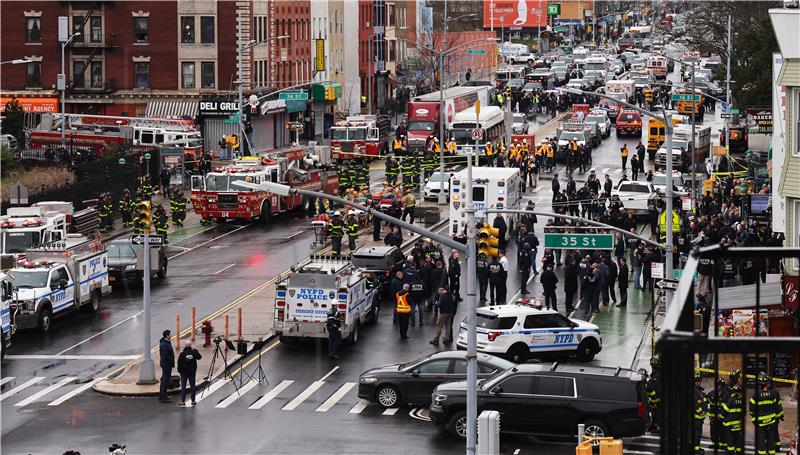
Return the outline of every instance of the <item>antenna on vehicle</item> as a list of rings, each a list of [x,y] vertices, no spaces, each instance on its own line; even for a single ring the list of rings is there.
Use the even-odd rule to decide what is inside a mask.
[[[557,368],[559,364],[559,362],[554,362],[551,367],[550,371],[556,371]]]

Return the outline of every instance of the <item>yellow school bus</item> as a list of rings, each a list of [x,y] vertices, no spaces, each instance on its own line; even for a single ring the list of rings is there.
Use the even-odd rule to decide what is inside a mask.
[[[654,160],[657,151],[666,139],[665,130],[665,126],[663,120],[656,118],[649,118],[647,125],[648,138],[647,141],[647,148],[649,159]],[[687,121],[688,119],[681,115],[672,115],[672,121],[673,125],[681,124]]]
[[[675,95],[683,95],[688,100],[679,100],[674,102],[675,108],[679,114],[692,115],[692,102],[689,97],[691,96],[691,91],[678,90],[680,91],[675,91]],[[699,97],[699,100],[694,102],[695,106],[695,112],[699,112],[702,104],[702,94],[695,94],[696,97]]]

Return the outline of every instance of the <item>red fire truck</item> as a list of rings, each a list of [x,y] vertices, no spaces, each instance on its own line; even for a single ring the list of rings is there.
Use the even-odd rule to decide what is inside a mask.
[[[315,201],[304,196],[294,194],[287,196],[282,196],[263,191],[244,189],[231,184],[239,179],[257,184],[265,181],[282,183],[296,188],[324,192],[334,195],[338,193],[338,178],[334,172],[325,172],[313,157],[307,156],[303,147],[280,152],[268,153],[236,160],[231,165],[216,169],[204,176],[196,175],[192,177],[192,194],[191,198],[194,209],[203,219],[215,219],[219,220],[236,219],[248,221],[258,219],[265,223],[270,221],[271,216],[297,208],[308,210]]]
[[[390,130],[390,124],[389,117],[384,115],[379,116],[373,115],[348,116],[344,121],[336,122],[330,131],[331,137],[330,150],[332,159],[365,158],[371,159],[385,153],[388,147],[388,141]]]
[[[67,114],[65,138],[66,147],[92,151],[99,156],[114,150],[129,149],[144,152],[152,150],[162,145],[171,145],[184,148],[186,161],[198,160],[202,154],[203,144],[202,136],[191,120],[73,114]],[[48,113],[43,115],[38,127],[28,131],[30,149],[57,148],[61,146],[61,130],[63,116],[59,113]]]

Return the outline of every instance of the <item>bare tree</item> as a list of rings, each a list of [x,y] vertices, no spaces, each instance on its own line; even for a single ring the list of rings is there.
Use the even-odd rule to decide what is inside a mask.
[[[451,49],[463,44],[463,36],[459,33],[449,33],[445,43],[443,33],[427,33],[422,34],[425,39],[421,42],[425,47],[417,46],[415,56],[409,57],[405,63],[406,73],[399,79],[402,84],[415,87],[417,94],[425,93],[438,90],[440,78],[440,66],[439,51]],[[451,85],[457,81],[453,74],[445,74],[446,85]],[[445,68],[447,64],[447,55],[445,55]]]

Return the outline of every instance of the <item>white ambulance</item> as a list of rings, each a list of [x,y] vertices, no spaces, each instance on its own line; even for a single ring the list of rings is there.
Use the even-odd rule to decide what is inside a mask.
[[[466,237],[466,226],[468,221],[474,222],[483,219],[492,226],[496,214],[486,214],[486,208],[521,208],[522,194],[521,188],[522,180],[519,168],[473,167],[472,172],[473,183],[471,195],[467,193],[467,169],[462,170],[451,177],[450,186],[450,208],[449,219],[450,226],[449,233],[455,240],[464,241]],[[501,214],[505,220],[508,227],[507,235],[511,234],[518,218],[516,214]],[[465,209],[471,198],[476,210],[474,220],[467,220]]]
[[[370,281],[366,272],[353,266],[347,258],[324,256],[313,256],[310,262],[292,270],[284,279],[279,281],[276,287],[274,325],[275,334],[283,341],[302,338],[329,338],[326,326],[327,317],[332,307],[336,307],[341,323],[342,338],[350,343],[354,343],[358,340],[360,327],[377,322],[380,304],[380,298],[376,288],[377,284]]]

